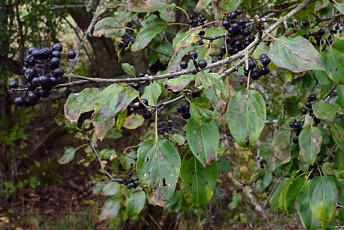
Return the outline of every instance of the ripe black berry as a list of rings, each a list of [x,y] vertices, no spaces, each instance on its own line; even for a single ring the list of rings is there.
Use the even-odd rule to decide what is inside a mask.
[[[30,66],[34,64],[35,60],[36,59],[32,56],[34,55],[28,54],[24,57],[24,63],[28,66]]]
[[[23,106],[25,104],[24,99],[22,96],[18,96],[20,97],[16,97],[14,100],[14,105],[17,106]]]
[[[58,83],[56,78],[54,77],[50,77],[49,80],[49,85],[52,87],[57,85]]]
[[[38,77],[34,77],[31,82],[32,85],[36,87],[40,85],[39,82],[39,78]]]
[[[45,98],[49,96],[50,92],[49,90],[43,89],[39,89],[38,92],[37,92],[40,97]]]
[[[262,65],[267,66],[268,66],[271,61],[268,57],[266,58],[262,58],[261,61]]]
[[[231,19],[235,19],[237,17],[237,13],[235,12],[229,13],[231,14],[230,18],[231,16]]]
[[[319,34],[315,34],[314,37],[315,40],[319,42],[321,39],[321,35]],[[319,45],[320,45],[320,44],[319,43]]]
[[[226,46],[224,45],[223,44],[220,48],[221,52],[225,54],[226,52]]]
[[[269,57],[265,54],[261,54],[259,58],[262,62],[262,59],[268,58]]]
[[[302,23],[303,26],[306,27],[310,24],[309,23],[307,20],[303,20]]]
[[[192,115],[188,112],[184,113],[182,115],[183,120],[184,119],[189,119],[191,116]]]
[[[248,69],[252,69],[256,68],[256,62],[252,60],[251,59],[248,63]]]
[[[139,72],[138,74],[138,78],[139,77],[141,78],[145,76],[145,74],[141,72]]]
[[[294,127],[298,129],[299,128],[301,128],[301,123],[296,121],[294,121]]]
[[[55,43],[52,47],[53,52],[54,51],[57,51],[62,52],[63,48],[63,46],[59,43]]]
[[[196,88],[195,88],[192,93],[191,96],[192,94],[192,98],[202,97],[201,96],[201,91]]]
[[[56,57],[54,57],[50,60],[49,65],[50,69],[55,69],[60,63],[60,59]]]
[[[298,138],[296,137],[293,138],[293,143],[297,144],[298,142]]]
[[[306,107],[311,108],[312,106],[311,102],[309,101],[308,100],[305,104]]]
[[[139,90],[140,86],[140,84],[141,83],[137,82],[133,84],[132,87],[133,88],[136,90]]]
[[[50,84],[49,79],[47,76],[43,75],[41,75],[38,79],[39,85],[43,87],[48,86],[49,86],[49,82]],[[33,84],[33,79],[32,82]]]
[[[141,109],[145,109],[146,107],[147,105],[148,107],[148,100],[146,99],[141,99],[142,103],[139,104],[139,106]]]
[[[186,112],[185,108],[185,104],[181,104],[177,106],[177,112],[181,113],[185,113]]]
[[[293,128],[295,124],[293,123],[295,122],[292,122],[288,125],[292,128]]]
[[[59,67],[53,70],[53,76],[57,78],[58,77],[62,77],[64,73],[64,69],[60,67]]]
[[[265,75],[269,74],[270,70],[268,66],[264,66],[260,69],[260,73],[263,75]]]
[[[228,29],[230,27],[230,23],[226,20],[225,19],[222,23],[222,26],[226,29]]]
[[[237,15],[241,15],[243,12],[243,10],[241,9],[237,9],[236,12]]]
[[[9,83],[9,88],[12,89],[16,89],[20,86],[19,85],[18,81],[14,80]]]
[[[67,55],[69,59],[74,59],[76,56],[76,52],[72,50],[68,51]]]
[[[191,59],[195,59],[194,60],[198,58],[198,53],[196,51],[192,51],[188,53],[188,55]]]
[[[256,38],[252,35],[251,34],[248,38],[248,40],[250,43],[254,41],[255,39]]]
[[[117,43],[117,44],[119,48],[122,48],[124,45],[124,43],[120,42]]]
[[[243,35],[245,36],[249,36],[251,34],[250,30],[246,29],[243,30]]]
[[[61,52],[59,51],[53,51],[52,53],[52,57],[61,58]]]
[[[308,110],[306,108],[302,108],[302,114],[305,114],[303,115],[307,114]]]
[[[27,83],[26,86],[29,91],[32,91],[36,89],[36,86],[34,86],[30,83]]]
[[[315,101],[317,97],[316,96],[315,94],[310,94],[309,97],[310,102],[311,101]]]
[[[254,80],[258,80],[261,76],[261,74],[259,70],[258,69],[255,69],[251,70],[251,72],[250,77]]]
[[[208,63],[204,60],[200,60],[198,63],[198,67],[203,68],[201,69],[206,68],[207,64]]]
[[[29,103],[33,104],[37,103],[37,102],[39,99],[39,95],[35,92],[29,92],[27,98],[27,99]]]
[[[324,35],[325,34],[325,30],[324,29],[320,29],[318,32],[320,36]]]
[[[28,54],[31,54],[33,50],[38,49],[36,47],[32,46],[33,47],[29,47],[27,51]]]
[[[187,69],[188,67],[188,63],[185,61],[181,61],[180,65],[181,69]]]
[[[234,23],[232,24],[231,25],[231,29],[232,27],[234,31],[238,31],[239,29],[239,24],[238,23]]]
[[[143,115],[142,115],[144,119],[150,119],[152,117],[152,113],[148,110],[146,108],[143,112]]]

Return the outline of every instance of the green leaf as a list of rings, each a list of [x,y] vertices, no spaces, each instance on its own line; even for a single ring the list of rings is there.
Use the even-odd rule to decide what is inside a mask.
[[[283,189],[289,182],[290,178],[284,178],[280,183],[269,201],[270,207],[272,210],[277,208],[278,206],[278,204],[279,198]]]
[[[108,200],[107,200],[103,206],[102,211],[99,218],[100,221],[107,219],[113,218],[114,217],[118,215],[121,205],[119,200],[111,198]]]
[[[122,69],[128,74],[132,76],[136,76],[135,75],[136,72],[134,67],[128,63],[122,63]]]
[[[216,183],[217,175],[217,166],[215,161],[210,165],[204,168],[201,163],[193,156],[191,154],[187,154],[183,157],[181,171],[180,175],[182,182],[180,186],[185,191],[184,196],[187,202],[191,205],[195,207],[200,207],[206,205],[212,197]]]
[[[177,78],[171,79],[167,81],[167,90],[172,90],[174,92],[179,92],[185,88],[189,83],[195,79],[195,75],[189,74],[185,74],[187,75],[183,75]]]
[[[125,154],[120,155],[119,160],[120,158],[121,164],[125,170],[129,170],[129,169],[133,168],[133,167],[135,164],[135,160],[134,160],[137,156],[135,151],[130,151],[132,152],[127,153],[124,155]]]
[[[210,110],[208,109],[211,107],[209,99],[204,97],[200,97],[193,99],[190,104],[190,113],[192,116],[192,118],[198,121],[210,122],[214,120],[218,115],[218,113]]]
[[[242,200],[241,195],[237,194],[232,197],[232,201],[228,204],[228,208],[233,209],[239,206]]]
[[[181,49],[185,48],[189,46],[193,43],[196,43],[201,38],[197,37],[198,33],[202,30],[202,27],[199,26],[199,27],[192,28],[188,31],[186,33],[182,34],[174,39],[173,42],[173,48],[175,53],[176,53]]]
[[[310,70],[325,70],[323,62],[320,54],[319,53],[310,42],[301,36],[293,38],[287,38],[282,36],[277,38],[272,45],[272,49],[268,53],[268,55],[276,66],[282,69],[286,69],[292,72],[297,73],[301,73]]]
[[[272,180],[272,173],[267,171],[266,171],[264,175],[264,176],[261,181],[258,185],[258,187],[259,191],[263,191],[271,184]]]
[[[229,32],[226,31],[228,30],[226,30],[222,27],[213,27],[205,31],[205,35],[203,36],[210,37],[216,36],[220,35],[223,35]]]
[[[105,186],[107,184],[103,183],[98,183],[94,188],[92,192],[93,194],[97,194],[102,191],[102,190]]]
[[[186,128],[186,135],[188,143],[190,149],[194,155],[204,166],[209,165],[216,159],[218,151],[219,145],[219,132],[218,127],[215,121],[209,123],[203,122],[199,122],[193,118],[189,120],[189,121],[185,128]]]
[[[290,148],[290,139],[291,133],[290,135],[290,130],[285,129],[281,129],[275,133],[272,144],[272,147],[274,155],[277,159],[283,161],[283,163],[286,163],[290,161],[291,157]]]
[[[180,145],[183,145],[185,143],[185,139],[183,135],[177,134],[173,134],[171,138],[171,141]]]
[[[144,191],[137,191],[133,193],[132,193],[128,199],[127,200],[126,205],[126,209],[129,216],[133,216],[139,214],[144,207],[146,199],[146,197]]]
[[[330,130],[332,135],[332,137],[335,142],[338,146],[340,148],[343,150],[344,150],[344,129],[341,124],[336,121],[331,125],[331,126]]]
[[[100,37],[104,35],[106,37],[111,38],[120,37],[124,35],[125,33],[125,28],[118,22],[116,18],[112,17],[107,17],[100,20],[95,24],[94,31],[92,35],[95,37]]]
[[[341,14],[344,14],[344,4],[342,3],[338,3],[334,4],[334,5]]]
[[[144,119],[141,115],[133,113],[131,115],[127,117],[123,124],[123,127],[127,129],[135,129],[139,127],[144,124]]]
[[[332,48],[342,52],[344,51],[344,40],[336,39],[332,44]]]
[[[343,109],[344,107],[344,85],[338,85],[337,87],[337,91],[338,97],[337,102]]]
[[[140,97],[148,100],[149,105],[157,105],[157,103],[158,99],[161,94],[161,88],[160,84],[154,82],[149,85],[145,87],[144,92],[144,94]]]
[[[266,110],[265,103],[263,98],[257,91],[251,90],[249,91],[241,90],[234,95],[229,102],[227,107],[226,118],[231,133],[238,144],[243,147],[253,146],[259,138],[262,131],[264,127],[266,118]]]
[[[98,95],[100,90],[96,88],[89,88],[85,89],[79,93],[74,93],[70,94],[64,107],[64,112],[67,119],[71,122],[77,122],[81,114],[87,112],[92,111],[94,106],[94,103]]]
[[[178,213],[180,210],[182,206],[182,202],[184,201],[183,194],[181,190],[179,190],[175,192],[173,196],[169,202],[164,208],[167,209],[171,213]]]
[[[155,15],[152,15],[147,18],[143,20],[141,29],[138,33],[134,43],[133,42],[132,49],[131,47],[132,52],[137,52],[145,48],[155,36],[157,36],[163,29],[167,28],[167,22],[159,18]]]
[[[157,138],[153,140],[147,140],[142,143],[138,150],[137,171],[139,179],[141,184],[146,190],[150,194],[152,201],[156,204],[160,206],[164,206],[172,197],[175,189],[179,174],[180,170],[181,162],[180,157],[176,148],[167,140],[163,138]]]
[[[335,204],[337,195],[336,194],[337,190],[336,186],[332,180],[330,176],[325,175],[324,177],[314,177],[310,183],[309,188],[308,194],[309,202],[312,213],[316,219],[320,221],[323,227],[330,222],[335,212],[336,208]]]
[[[344,82],[344,74],[343,76],[344,68],[344,58],[342,54],[339,50],[329,47],[326,52],[323,53],[323,57],[325,65],[326,70],[331,80],[338,84],[343,84]]]
[[[66,164],[72,161],[74,158],[76,150],[73,147],[67,146],[63,148],[65,149],[64,150],[61,156],[59,157],[58,162],[60,164]]]
[[[308,194],[309,182],[306,182],[305,186],[303,188],[300,193],[298,200],[299,203],[298,212],[300,219],[304,227],[308,230],[315,230],[319,229],[320,225],[320,224],[313,215],[311,210],[309,204]]]
[[[94,121],[103,121],[108,120],[114,118],[116,114],[127,107],[139,94],[136,90],[129,87],[123,87],[116,84],[112,84],[101,91],[95,101],[95,110]]]
[[[138,0],[128,0],[127,2],[128,6],[128,10],[136,12],[153,12],[157,10],[163,10],[169,7],[171,7],[174,5],[170,5],[166,4],[169,2],[166,0],[144,0],[146,1]]]
[[[173,50],[172,46],[169,42],[165,41],[161,41],[161,43],[160,41],[156,47],[154,47],[154,48],[159,51],[165,54],[168,54],[172,56],[173,54]],[[168,61],[170,58],[158,53],[156,53],[158,57],[161,62]],[[154,52],[153,50],[152,52]]]
[[[114,157],[115,159],[116,155],[116,151],[113,149],[104,149],[100,152],[99,153],[99,157],[106,159],[113,160]]]
[[[107,184],[103,187],[102,192],[102,194],[106,196],[113,196],[117,195],[120,191],[120,185],[118,183],[114,182],[111,182]]]
[[[231,10],[236,9],[242,4],[243,0],[221,0],[220,5],[220,7],[224,9],[226,11],[233,11]]]
[[[316,160],[316,156],[320,151],[323,137],[322,133],[320,129],[316,127],[305,127],[307,128],[303,128],[299,136],[299,144],[301,152],[301,157],[304,162],[308,163],[312,163]]]
[[[306,181],[306,177],[300,177],[294,180],[294,176],[297,174],[294,174],[294,175],[283,188],[280,195],[278,202],[281,210],[286,212],[289,213],[293,210],[294,206],[293,207],[294,202],[297,198],[302,188]]]
[[[207,89],[211,87],[214,87],[215,90],[221,92],[224,96],[228,98],[229,96],[228,90],[227,89],[220,75],[216,73],[206,73],[202,71],[200,73],[199,71],[200,80],[203,86]]]
[[[195,12],[199,13],[200,12],[204,9],[210,4],[211,0],[199,0],[196,6],[195,11]]]
[[[312,108],[314,113],[317,118],[326,120],[331,121],[333,121],[335,118],[338,111],[338,110],[337,106],[328,102],[324,101],[319,101],[321,102],[316,102],[312,104]]]

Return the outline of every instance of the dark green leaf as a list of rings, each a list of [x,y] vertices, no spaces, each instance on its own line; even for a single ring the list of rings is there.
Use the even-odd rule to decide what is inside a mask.
[[[150,194],[152,201],[156,204],[160,206],[164,206],[172,197],[175,189],[177,180],[179,175],[181,163],[180,157],[176,148],[167,140],[163,138],[158,138],[153,140],[147,140],[142,143],[138,150],[137,171],[141,184],[146,190]]]
[[[265,103],[263,98],[257,91],[251,90],[249,91],[241,90],[234,95],[229,102],[227,107],[226,118],[230,130],[236,142],[242,147],[246,147],[254,145],[259,138],[262,131],[264,127],[266,118],[266,110]]]
[[[190,104],[190,112],[192,116],[192,118],[198,121],[211,122],[219,115],[215,112],[208,109],[212,106],[210,106],[210,100],[204,97],[199,97],[194,99],[193,99]]]
[[[95,102],[95,112],[94,121],[103,121],[108,120],[114,118],[117,113],[124,109],[137,97],[139,93],[134,89],[127,87],[123,87],[116,84],[112,84],[101,91]]]
[[[219,134],[218,127],[215,121],[209,123],[203,122],[199,122],[193,118],[191,118],[186,126],[186,135],[188,143],[190,149],[194,155],[204,166],[209,165],[216,159],[218,151],[219,145]]]
[[[338,146],[340,148],[343,150],[344,150],[344,129],[341,124],[336,121],[331,125],[330,131],[331,130],[332,137],[335,142]]]
[[[316,156],[320,151],[323,137],[322,133],[320,129],[316,127],[305,127],[301,132],[299,138],[299,143],[300,149],[302,154],[301,157],[303,161],[308,163],[312,163],[316,160]]]
[[[271,209],[275,209],[279,206],[278,205],[279,198],[283,189],[289,182],[290,178],[284,178],[280,183],[269,201],[270,207]]]
[[[135,75],[136,72],[134,67],[128,63],[122,63],[122,69],[128,74],[132,76],[136,76]]]
[[[144,119],[141,115],[133,113],[131,115],[127,117],[123,124],[123,127],[127,129],[135,129],[139,127],[144,123]]]
[[[99,157],[106,159],[112,160],[112,159],[116,157],[116,151],[113,149],[104,149],[100,152],[99,153]]]
[[[331,80],[338,84],[343,84],[344,82],[344,74],[343,76],[344,68],[344,58],[341,52],[336,49],[329,47],[326,52],[323,53],[323,57],[325,65],[325,67],[329,77],[331,78]]]
[[[338,110],[337,106],[328,102],[324,101],[319,101],[321,102],[316,102],[312,104],[312,108],[314,113],[317,118],[326,120],[331,121],[333,121],[335,117]]]
[[[337,50],[341,52],[343,52],[344,50],[344,40],[336,39],[332,44],[332,48]]]
[[[145,48],[155,36],[159,34],[163,29],[167,28],[167,22],[159,18],[155,15],[151,15],[142,22],[142,26],[136,37],[131,49],[133,53],[134,52],[137,52]]]
[[[99,218],[100,221],[107,219],[113,218],[114,217],[118,215],[121,205],[119,200],[111,198],[112,199],[107,200],[103,206],[102,211]]]
[[[330,176],[325,175],[324,177],[314,177],[310,183],[309,188],[308,195],[310,207],[312,212],[316,219],[320,221],[323,227],[330,222],[333,216],[336,209],[335,203],[337,195],[336,196],[337,191],[336,186],[332,180]]]
[[[201,38],[197,37],[198,33],[202,30],[202,27],[195,27],[197,28],[192,28],[188,31],[180,36],[175,38],[173,42],[173,48],[175,53],[177,53],[179,50],[187,47],[191,45],[189,44],[195,43]]]
[[[294,175],[288,182],[284,187],[281,192],[278,202],[281,210],[286,212],[289,213],[293,210],[294,206],[293,207],[294,202],[297,198],[302,188],[306,181],[306,177],[300,177],[296,179],[294,179],[295,173]]]
[[[282,69],[286,69],[292,72],[297,73],[301,73],[310,70],[325,70],[323,62],[320,54],[309,41],[302,37],[288,38],[282,36],[277,38],[272,45],[272,49],[268,53],[268,55],[276,66]]]
[[[59,157],[58,162],[60,164],[66,164],[72,161],[74,158],[76,150],[73,147],[67,146],[63,148],[65,149],[64,150],[61,156]]]
[[[181,187],[185,192],[184,196],[187,202],[191,205],[196,207],[200,207],[206,205],[212,197],[216,183],[217,175],[217,166],[215,161],[210,166],[204,167],[202,165],[194,156],[188,154],[183,157],[180,176],[182,180]]]
[[[87,112],[92,111],[94,107],[94,103],[98,95],[100,90],[96,88],[89,88],[85,89],[79,93],[74,93],[70,94],[64,107],[64,112],[67,119],[71,122],[77,122],[81,114]]]
[[[338,85],[337,87],[337,91],[338,97],[337,102],[343,109],[344,107],[344,85]]]
[[[135,192],[131,194],[126,203],[126,209],[128,213],[129,216],[133,216],[139,214],[144,207],[146,199],[146,197],[144,191],[135,191]]]
[[[204,36],[209,37],[217,36],[219,35],[223,35],[229,32],[226,31],[228,30],[226,30],[222,27],[213,27],[207,30],[206,31]]]

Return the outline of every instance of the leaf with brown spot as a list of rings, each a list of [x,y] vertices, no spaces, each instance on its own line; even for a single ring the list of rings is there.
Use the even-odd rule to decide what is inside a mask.
[[[289,162],[291,158],[291,155],[289,147],[290,145],[290,139],[291,133],[290,135],[290,130],[282,129],[276,132],[275,131],[274,138],[272,144],[272,148],[274,156],[279,160],[283,161],[285,163]]]
[[[92,111],[94,108],[94,104],[100,90],[96,88],[89,88],[85,89],[79,93],[74,93],[70,94],[65,105],[64,106],[64,112],[67,119],[71,122],[77,122],[81,114],[87,112]]]
[[[185,74],[187,75],[183,75],[177,78],[171,79],[167,81],[167,90],[172,90],[174,92],[179,92],[185,88],[189,83],[195,79],[195,75],[189,74]]]
[[[103,121],[92,121],[92,123],[94,127],[94,135],[95,135],[97,139],[102,140],[104,140],[103,139],[109,129],[110,130],[115,124],[115,118],[111,119]]]
[[[323,137],[322,131],[319,128],[315,127],[305,127],[307,128],[303,128],[299,136],[299,144],[301,152],[302,153],[301,158],[304,162],[309,163],[313,163],[315,160],[317,155],[320,151]]]
[[[107,17],[98,21],[95,26],[94,31],[92,35],[95,37],[100,37],[104,35],[105,37],[112,38],[119,37],[123,36],[125,32],[125,28],[118,22],[117,22],[116,18],[111,17]]]
[[[197,159],[201,162],[203,166],[209,165],[216,159],[218,151],[219,145],[219,132],[218,127],[215,121],[208,122],[198,121],[192,118],[185,127],[186,129],[186,133],[187,141],[191,151]]]
[[[281,36],[282,37],[276,38],[275,42],[271,44],[271,48],[268,55],[274,64],[279,68],[288,70],[295,73],[301,73],[310,70],[325,70],[325,69],[321,55],[319,53],[310,42],[301,36],[293,38],[288,38]]]
[[[169,1],[167,0],[128,0],[128,4],[127,2],[129,12],[130,11],[139,12],[152,12],[157,10],[161,10],[165,9],[169,7],[173,7],[175,5],[173,4],[168,4]]]

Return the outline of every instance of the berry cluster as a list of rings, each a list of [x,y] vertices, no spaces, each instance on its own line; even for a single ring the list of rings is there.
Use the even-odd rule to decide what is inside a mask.
[[[317,100],[317,98],[315,94],[310,94],[307,101],[306,100],[305,107],[307,108],[302,108],[302,114],[306,115],[308,113],[313,119],[316,125],[320,123],[320,120],[313,114],[312,103],[313,102]]]
[[[177,111],[182,114],[182,118],[184,119],[188,119],[192,116],[191,115],[189,111],[190,107],[189,103],[183,103],[179,105],[178,104]]]
[[[239,9],[228,14],[227,15],[227,19],[223,20],[222,25],[228,32],[226,36],[226,40],[227,46],[223,44],[220,48],[221,52],[219,59],[222,59],[223,55],[227,53],[231,55],[238,53],[240,51],[244,50],[249,44],[255,40],[255,36],[251,35],[251,31],[247,28],[246,27],[246,20],[244,19],[236,19],[238,15],[241,15],[243,11]]]
[[[123,184],[127,186],[128,189],[134,188],[134,189],[138,187],[139,183],[138,180],[139,182],[139,178],[135,178],[135,179],[130,178],[131,179],[123,179]],[[133,176],[132,175],[132,174],[130,171],[128,174],[129,177]]]
[[[148,105],[148,100],[144,99],[141,99],[141,102],[139,104],[140,113],[143,117],[145,120],[146,118],[146,120],[151,118],[152,116],[152,115],[151,111],[147,108],[149,104]]]
[[[262,157],[259,161],[260,168],[263,169],[265,168],[266,160],[263,158]]]
[[[248,70],[245,65],[244,70],[244,75],[246,76],[250,76],[254,80],[258,80],[262,75],[266,75],[269,74],[270,70],[268,66],[271,61],[269,57],[265,54],[261,54],[259,59],[262,66],[261,68],[258,68],[256,60],[252,58],[248,63]]]
[[[321,171],[320,167],[317,166],[321,166],[323,164],[323,160],[322,158],[318,158],[316,162],[312,164],[309,165],[308,171],[311,172],[308,177],[308,179],[311,179],[315,177],[313,176],[320,176],[322,172]]]
[[[198,61],[198,62],[197,64],[196,60],[198,57],[198,53],[196,51],[192,51],[188,53],[188,57],[193,60],[194,64],[196,67],[196,68],[200,67],[199,68],[203,69],[207,67],[207,61],[203,60]],[[187,69],[188,67],[188,62],[184,61],[181,61],[180,65],[181,69]]]
[[[138,82],[133,83],[135,84],[130,84],[127,86],[136,89],[134,90],[139,90],[140,86],[140,83]],[[139,79],[140,78],[141,78],[145,76],[145,74],[141,72],[138,74]]]
[[[299,142],[298,137],[300,134],[302,130],[301,122],[299,121],[294,120],[294,121],[289,124],[289,125],[292,129],[292,132],[296,132],[295,133],[297,137],[295,137],[292,139],[293,143],[297,144]]]
[[[200,25],[204,25],[204,23],[206,20],[205,16],[201,14],[201,16],[200,14],[197,20],[194,15],[190,15],[189,19],[188,24],[192,26],[190,27],[196,27]]]
[[[124,48],[129,47],[127,46],[131,43],[134,43],[135,39],[136,38],[127,38],[129,39],[125,39],[122,41],[117,43],[117,46],[120,48]]]
[[[159,120],[158,123],[158,128],[157,126],[158,132],[159,134],[164,135],[166,131],[167,132],[169,131],[167,130],[172,130],[172,123],[171,121],[167,121],[163,118]]]
[[[13,81],[9,83],[9,89],[15,89],[20,88],[24,89],[22,95],[14,99],[14,104],[17,106],[28,106],[37,104],[40,98],[47,98],[50,94],[50,90],[55,86],[61,82],[64,72],[63,68],[59,67],[61,55],[63,48],[61,44],[57,43],[52,46],[52,48],[46,47],[40,49],[35,47],[30,47],[27,52],[27,54],[24,59],[24,66],[22,70],[26,80],[26,85],[19,85],[18,81]],[[69,51],[67,55],[69,59],[74,59],[76,56],[76,51]]]

